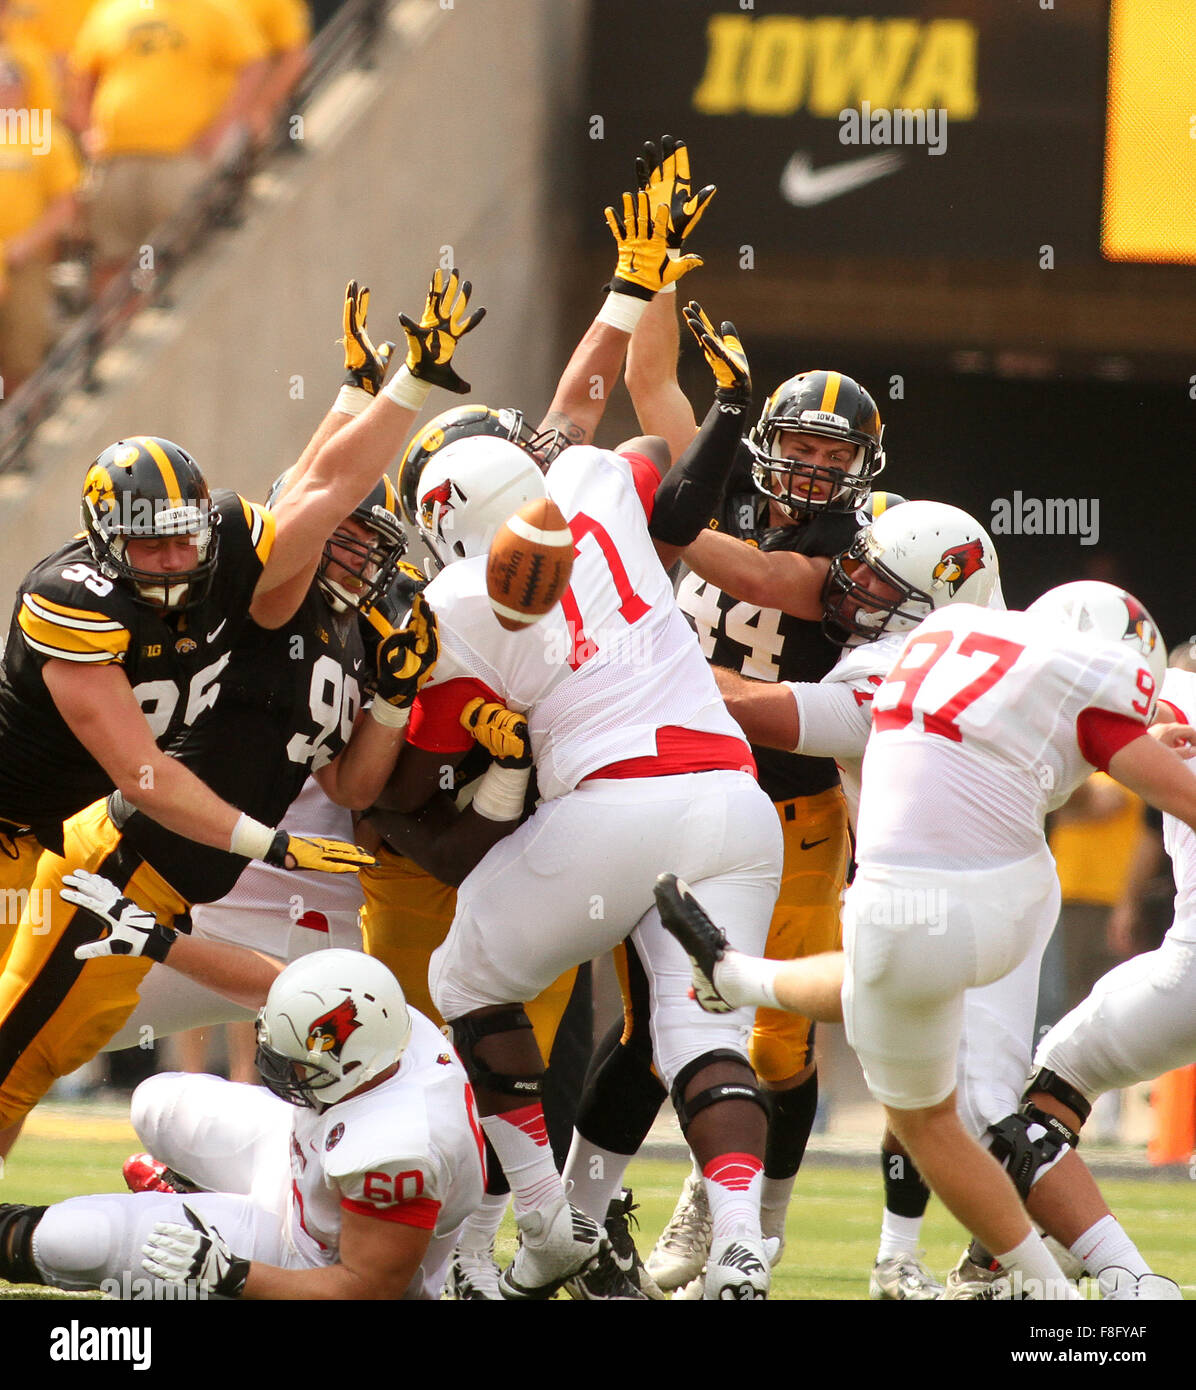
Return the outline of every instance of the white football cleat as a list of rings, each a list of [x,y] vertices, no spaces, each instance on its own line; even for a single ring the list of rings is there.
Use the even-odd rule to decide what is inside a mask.
[[[763,1239],[743,1227],[730,1236],[713,1242],[707,1264],[703,1298],[709,1301],[763,1301],[767,1299],[770,1283],[769,1253]]]
[[[544,1211],[531,1211],[515,1218],[519,1234],[519,1245],[513,1261],[501,1274],[499,1283],[502,1297],[513,1300],[531,1300],[548,1299],[569,1280],[597,1261],[607,1243],[598,1224],[563,1199],[558,1199],[557,1205]]]
[[[944,1295],[944,1286],[934,1278],[915,1255],[903,1254],[876,1261],[872,1270],[869,1283],[869,1299],[876,1301],[935,1301]]]
[[[1182,1294],[1177,1283],[1169,1278],[1152,1273],[1136,1276],[1123,1267],[1110,1267],[1101,1272],[1098,1279],[1101,1299],[1107,1301],[1171,1301],[1182,1300]]]
[[[698,1277],[706,1264],[712,1232],[712,1222],[704,1182],[691,1170],[686,1179],[672,1216],[646,1261],[646,1270],[661,1290],[669,1291],[687,1284]]]
[[[988,1268],[972,1261],[966,1248],[958,1263],[947,1275],[944,1290],[940,1297],[942,1301],[1007,1301],[1011,1299],[1011,1285],[1008,1277],[1003,1270]]]
[[[487,1251],[466,1250],[459,1246],[453,1251],[443,1297],[447,1300],[466,1301],[504,1301],[499,1285],[500,1271],[494,1256],[494,1246],[493,1241]]]

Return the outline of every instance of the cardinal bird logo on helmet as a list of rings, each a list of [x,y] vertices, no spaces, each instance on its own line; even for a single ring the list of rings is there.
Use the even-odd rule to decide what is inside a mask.
[[[434,530],[437,518],[435,509],[439,505],[441,525],[445,515],[454,509],[453,492],[460,494],[463,501],[467,500],[450,478],[445,480],[425,493],[420,502],[422,525],[429,530]]]
[[[313,1021],[310,1025],[305,1045],[309,1053],[331,1053],[339,1062],[342,1050],[352,1033],[361,1026],[357,1018],[357,1007],[351,999],[347,999],[332,1010]]]
[[[972,576],[984,568],[983,543],[979,539],[945,550],[933,571],[934,587],[947,584],[952,595]]]
[[[1134,638],[1139,648],[1146,656],[1154,650],[1158,640],[1157,630],[1145,609],[1130,595],[1122,594],[1128,611],[1128,621],[1123,640]]]

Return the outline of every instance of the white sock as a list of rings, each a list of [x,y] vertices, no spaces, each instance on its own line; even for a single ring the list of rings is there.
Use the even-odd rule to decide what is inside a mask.
[[[493,1243],[509,1202],[510,1193],[497,1194],[484,1194],[482,1204],[468,1217],[461,1230],[457,1245],[461,1249],[478,1254],[488,1253]]]
[[[1151,1272],[1150,1267],[1115,1217],[1110,1214],[1102,1218],[1085,1231],[1070,1248],[1071,1253],[1081,1261],[1089,1274],[1096,1278],[1104,1269],[1115,1266],[1124,1268],[1137,1277]]]
[[[498,1157],[510,1186],[517,1218],[527,1212],[555,1206],[557,1199],[565,1200],[563,1184],[555,1166],[547,1135],[542,1106],[538,1102],[513,1111],[481,1118],[482,1126]]]
[[[1013,1276],[1015,1298],[1019,1296],[1048,1300],[1063,1300],[1081,1297],[1079,1291],[1068,1281],[1036,1231],[1031,1230],[1022,1242],[1009,1251],[995,1256],[1000,1265]]]
[[[623,1176],[632,1156],[608,1150],[590,1142],[574,1129],[570,1148],[563,1175],[565,1188],[573,1205],[602,1225],[605,1221],[609,1204],[621,1188]]]
[[[760,1231],[760,1203],[763,1180],[763,1166],[760,1159],[745,1153],[727,1153],[710,1160],[703,1170],[704,1185],[712,1217],[712,1240],[730,1237],[746,1226],[749,1235],[754,1235]]]
[[[787,963],[754,957],[730,949],[714,967],[714,985],[720,995],[734,1008],[749,1006],[779,1009],[774,983],[777,973]]]
[[[905,1255],[916,1255],[918,1251],[923,1218],[919,1217],[908,1218],[897,1215],[886,1208],[883,1213],[880,1241],[877,1257],[877,1262]]]
[[[785,1226],[788,1208],[796,1178],[796,1173],[787,1178],[770,1178],[764,1175],[762,1182],[760,1205],[760,1218],[762,1231],[765,1236],[779,1238],[783,1241],[785,1236]]]

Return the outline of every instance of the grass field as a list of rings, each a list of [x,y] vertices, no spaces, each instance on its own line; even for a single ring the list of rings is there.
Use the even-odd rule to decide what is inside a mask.
[[[866,1300],[869,1272],[874,1257],[880,1217],[879,1168],[833,1166],[813,1156],[802,1169],[790,1212],[785,1253],[774,1275],[772,1298],[782,1300]],[[0,1183],[0,1202],[48,1203],[81,1193],[124,1190],[119,1170],[125,1157],[137,1147],[134,1134],[116,1110],[102,1115],[45,1107],[36,1116],[11,1157]],[[1196,1180],[1164,1176],[1109,1180],[1101,1185],[1111,1206],[1154,1267],[1179,1281],[1188,1297],[1196,1296]],[[636,1160],[627,1174],[639,1208],[637,1241],[645,1255],[670,1216],[686,1168],[678,1162]],[[926,1264],[941,1276],[956,1261],[964,1240],[960,1226],[932,1201],[924,1228]],[[49,1297],[46,1290],[13,1288],[0,1281],[0,1297]],[[508,1218],[500,1237],[500,1261],[514,1251],[513,1229]]]

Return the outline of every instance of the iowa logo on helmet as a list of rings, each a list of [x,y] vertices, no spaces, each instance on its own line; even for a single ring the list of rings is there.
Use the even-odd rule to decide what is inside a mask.
[[[1148,656],[1153,651],[1159,639],[1158,632],[1145,609],[1129,594],[1122,595],[1128,611],[1128,623],[1122,640],[1134,639],[1140,650]]]
[[[947,585],[952,595],[972,576],[984,568],[983,545],[981,540],[977,539],[945,550],[933,571],[934,586]]]
[[[310,1026],[306,1040],[306,1048],[309,1053],[330,1053],[339,1061],[344,1046],[353,1032],[361,1026],[357,1018],[356,1006],[351,999],[347,999],[332,1010],[313,1021]]]

